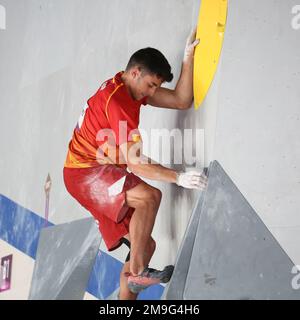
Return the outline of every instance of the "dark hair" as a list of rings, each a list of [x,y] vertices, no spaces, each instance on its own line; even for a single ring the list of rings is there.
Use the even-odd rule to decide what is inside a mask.
[[[126,72],[133,67],[137,66],[141,68],[141,70],[149,73],[154,74],[158,77],[163,79],[163,81],[170,82],[173,80],[173,75],[171,72],[171,67],[167,60],[164,56],[159,50],[152,48],[148,47],[148,48],[141,49],[136,52],[132,55],[126,68]]]

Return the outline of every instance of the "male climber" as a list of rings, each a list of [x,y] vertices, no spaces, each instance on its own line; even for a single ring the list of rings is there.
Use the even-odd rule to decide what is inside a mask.
[[[173,183],[185,188],[202,190],[206,187],[207,179],[203,173],[194,171],[180,173],[149,160],[141,152],[142,140],[138,132],[140,107],[147,104],[157,107],[176,109],[188,109],[192,105],[193,97],[193,66],[194,48],[200,41],[195,39],[195,30],[188,38],[185,50],[180,77],[174,90],[160,87],[165,82],[172,82],[173,76],[169,63],[160,51],[152,48],[141,49],[132,55],[124,73],[120,72],[102,84],[96,94],[89,99],[85,108],[74,131],[69,147],[64,169],[64,182],[69,193],[84,207],[89,211],[99,223],[99,230],[109,251],[114,250],[124,243],[129,247],[130,251],[120,275],[120,287],[119,300],[135,300],[139,292],[151,285],[169,281],[173,270],[173,266],[167,266],[162,272],[148,267],[150,260],[154,253],[156,244],[151,235],[162,196],[161,191],[144,182],[139,176],[149,179]]]

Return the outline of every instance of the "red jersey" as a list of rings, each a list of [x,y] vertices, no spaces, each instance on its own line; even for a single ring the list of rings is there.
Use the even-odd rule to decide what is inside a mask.
[[[133,100],[129,94],[124,83],[121,78],[123,72],[119,72],[115,77],[104,82],[96,94],[89,99],[86,106],[81,115],[73,134],[72,140],[69,144],[69,149],[65,163],[65,167],[70,168],[86,168],[98,166],[101,164],[112,163],[118,164],[118,155],[117,161],[111,160],[114,157],[105,157],[109,155],[107,145],[112,145],[112,140],[106,136],[107,132],[112,132],[117,152],[119,146],[127,141],[132,141],[136,140],[133,135],[137,133],[139,122],[141,104],[146,105],[147,98],[137,101]]]

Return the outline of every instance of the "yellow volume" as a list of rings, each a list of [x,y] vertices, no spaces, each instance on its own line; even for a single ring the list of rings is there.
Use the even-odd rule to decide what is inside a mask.
[[[199,108],[206,96],[210,87],[217,69],[221,52],[224,36],[227,17],[228,0],[202,0],[199,15],[196,38],[201,40],[195,50],[194,65],[194,92],[195,110]]]

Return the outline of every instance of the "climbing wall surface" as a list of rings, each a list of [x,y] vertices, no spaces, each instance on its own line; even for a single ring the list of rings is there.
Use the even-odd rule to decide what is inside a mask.
[[[165,289],[163,294],[162,299],[171,300],[182,300],[184,297],[184,292],[187,278],[188,274],[191,264],[191,259],[193,252],[201,213],[205,192],[200,192],[196,205],[193,211],[188,225],[180,247],[178,251],[177,258],[175,262],[175,268],[172,277],[170,281],[167,285]]]
[[[54,225],[88,217],[88,213],[71,198],[64,188],[62,177],[62,169],[71,135],[85,102],[99,87],[102,82],[124,68],[131,54],[142,47],[150,46],[158,48],[165,54],[173,68],[175,79],[168,87],[173,87],[179,75],[186,38],[198,17],[200,0],[177,1],[97,0],[67,0],[0,0],[1,14],[5,13],[5,27],[0,20],[0,104],[2,112],[0,119],[1,154],[0,161],[0,218],[5,224],[0,225],[1,247],[7,256],[11,253],[9,245],[21,250],[22,254],[34,258],[38,234],[46,216]],[[211,160],[217,159],[294,262],[300,262],[298,247],[300,230],[298,210],[300,206],[299,192],[300,188],[299,108],[300,94],[300,44],[294,0],[241,1],[229,0],[228,17],[221,60],[215,79],[200,110],[175,111],[143,107],[141,114],[141,126],[147,134],[152,129],[205,129],[205,148],[203,156],[207,166]],[[153,234],[158,246],[152,262],[153,267],[161,268],[174,261],[188,222],[199,193],[158,182],[150,183],[163,191],[163,198]],[[117,258],[119,263],[115,269],[108,262],[109,270],[115,270],[114,280],[127,253],[121,249],[107,256]],[[11,294],[24,292],[22,298],[27,298],[28,280],[23,291],[15,285],[13,272]],[[104,298],[114,293],[117,288],[116,279],[111,287],[96,296]],[[176,167],[182,169],[204,163],[202,158],[196,162],[185,163]],[[152,159],[159,160],[170,152],[165,148],[161,154],[151,152]],[[51,188],[45,195],[45,183],[49,172],[51,177]],[[195,151],[196,143],[184,143],[187,151]],[[15,251],[13,268],[18,268],[18,257]],[[27,269],[32,269],[31,259]]]
[[[229,5],[227,25],[222,55],[222,70],[220,78],[217,119],[213,158],[218,160],[265,223],[295,263],[300,263],[300,218],[299,214],[300,202],[300,142],[299,138],[300,132],[300,45],[299,12],[293,9],[297,2],[292,0],[282,1],[269,0],[265,1],[248,1],[230,0]]]
[[[29,297],[30,300],[82,300],[84,296],[99,247],[101,240],[95,220],[92,218],[85,219],[65,224],[44,229],[40,234],[39,243],[33,275],[31,289]]]
[[[169,299],[299,299],[299,272],[295,266],[300,261],[299,240],[299,212],[300,170],[299,126],[300,112],[299,106],[300,92],[300,44],[299,40],[300,16],[294,1],[254,1],[250,3],[231,0],[229,4],[227,26],[218,81],[217,119],[212,157],[219,160],[239,188],[234,187],[220,168],[215,164],[209,187],[204,199],[200,194],[177,258],[174,275],[163,297]],[[194,230],[196,221],[200,221],[197,231]]]
[[[276,299],[300,299],[300,292],[295,285],[297,278],[293,275],[295,266],[254,210],[237,188],[218,162],[214,161],[210,166],[208,187],[200,195],[178,255],[173,276],[164,293],[164,299],[206,299],[237,299],[241,300]]]
[[[167,300],[198,299],[237,299],[241,300],[264,299],[300,299],[300,293],[294,286],[298,277],[293,275],[295,266],[254,210],[237,188],[218,162],[214,160],[209,167],[209,181],[207,189],[200,193],[184,238],[178,254],[172,279],[165,290],[162,298]]]
[[[48,217],[50,222],[55,225],[89,217],[88,212],[73,200],[63,187],[62,170],[72,132],[87,99],[93,95],[103,82],[125,68],[129,58],[138,49],[149,46],[155,47],[163,52],[173,67],[174,81],[167,86],[173,87],[179,75],[186,39],[197,20],[200,2],[196,0],[176,1],[99,0],[65,0],[0,0],[1,12],[6,14],[5,29],[0,27],[0,102],[1,109],[0,124],[1,155],[0,160],[0,219],[6,223],[0,226],[0,251],[5,255],[14,254],[14,270],[22,269],[17,262],[23,260],[10,250],[10,245],[20,250],[19,254],[33,267],[39,233],[45,224],[44,218]],[[162,268],[167,264],[173,263],[195,199],[195,193],[175,186],[157,182],[150,183],[161,189],[164,195],[153,234],[159,244],[152,263],[153,267]],[[195,123],[194,110],[176,111],[143,107],[141,114],[141,127],[148,132],[152,129],[199,128]],[[126,248],[107,254],[105,245],[101,244],[102,255],[98,257],[102,263],[107,263],[107,270],[101,269],[101,277],[109,277],[109,283],[106,287],[90,284],[90,291],[99,298],[106,298],[117,289],[118,273],[127,254]],[[0,299],[10,297],[27,298],[32,274],[31,270],[22,290],[18,285],[21,281],[13,275],[11,291],[2,294]],[[49,172],[51,177],[51,187],[45,194],[45,185]],[[161,285],[154,294],[150,293],[147,298],[158,297],[162,291]],[[158,160],[158,156],[152,150],[151,155]],[[192,145],[187,145],[188,150],[193,149]],[[163,149],[163,155],[169,153]]]

